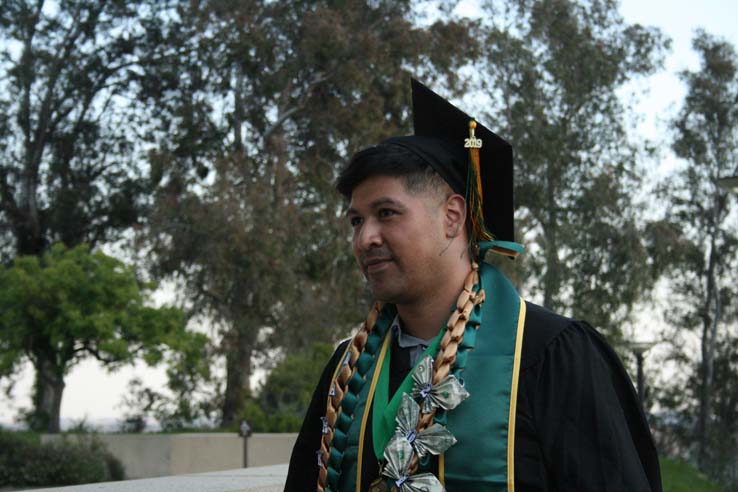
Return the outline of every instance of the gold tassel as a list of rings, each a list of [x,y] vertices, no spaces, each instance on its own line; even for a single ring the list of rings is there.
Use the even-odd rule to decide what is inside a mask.
[[[470,220],[472,236],[471,240],[474,242],[493,240],[493,236],[487,229],[485,225],[482,204],[483,206],[483,192],[482,188],[479,149],[482,147],[482,140],[475,137],[474,131],[476,127],[476,122],[472,119],[469,123],[469,133],[470,137],[465,141],[465,147],[469,148],[470,162],[467,180],[467,201],[469,205]]]

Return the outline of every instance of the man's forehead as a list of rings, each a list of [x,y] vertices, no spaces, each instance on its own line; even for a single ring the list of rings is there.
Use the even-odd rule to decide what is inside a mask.
[[[408,202],[418,198],[411,195],[406,188],[405,183],[402,177],[378,175],[369,177],[357,185],[352,192],[348,210],[350,211],[359,207],[364,208],[375,208],[388,205],[407,206]]]

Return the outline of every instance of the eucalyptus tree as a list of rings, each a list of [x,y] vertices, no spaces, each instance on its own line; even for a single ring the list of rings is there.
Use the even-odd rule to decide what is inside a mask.
[[[61,243],[70,248],[82,245],[90,250],[124,236],[126,231],[141,224],[149,189],[137,158],[139,115],[133,98],[136,75],[142,65],[140,48],[147,37],[146,20],[163,6],[163,2],[143,1],[65,0],[56,1],[6,0],[0,8],[0,120],[0,256],[5,268],[11,269],[15,257],[25,265],[35,256],[45,263],[52,244]],[[33,425],[58,430],[58,413],[66,371],[82,354],[93,355],[94,345],[79,346],[74,335],[37,324],[22,315],[15,320],[22,324],[2,326],[4,339],[30,344],[6,353],[15,368],[19,360],[32,360],[35,370]],[[0,283],[0,296],[16,295],[20,286]],[[12,377],[7,365],[0,376]],[[108,360],[104,350],[99,349],[100,360]],[[40,304],[48,292],[38,291]]]
[[[241,413],[249,385],[254,355],[270,347],[298,348],[345,333],[359,317],[355,302],[363,300],[363,288],[348,253],[342,203],[331,187],[338,168],[355,149],[409,129],[409,75],[442,80],[455,87],[457,69],[475,49],[468,22],[442,21],[419,27],[413,2],[350,2],[249,1],[245,2],[180,2],[173,11],[149,26],[152,63],[141,77],[141,99],[152,108],[151,178],[158,188],[147,234],[158,274],[181,278],[196,310],[206,311],[224,326],[221,336],[227,375],[221,424],[232,425]]]
[[[735,365],[727,362],[726,358],[735,357],[728,349],[737,336],[735,324],[738,305],[735,300],[738,295],[738,224],[735,217],[738,212],[736,196],[720,186],[720,178],[738,175],[738,60],[734,46],[701,30],[693,40],[693,46],[701,58],[701,68],[696,71],[682,71],[681,76],[687,87],[687,94],[680,111],[672,123],[674,135],[673,150],[685,163],[661,190],[662,196],[669,204],[666,220],[677,226],[685,252],[671,274],[675,302],[669,318],[676,327],[697,332],[699,341],[699,358],[696,362],[689,395],[697,402],[693,416],[696,423],[693,436],[697,443],[696,457],[700,466],[704,471],[714,464],[713,452],[722,447],[715,445],[732,431],[728,428],[714,429],[727,421],[719,418],[720,401],[731,401],[730,396],[718,394],[734,385],[716,386],[716,366],[720,345],[723,353],[721,382],[725,383],[725,369],[731,367],[736,378]],[[735,419],[736,407],[727,422]]]
[[[529,280],[524,286],[547,307],[587,319],[613,337],[653,280],[636,194],[641,185],[643,146],[628,134],[628,106],[619,95],[619,89],[633,79],[653,73],[660,65],[667,42],[657,29],[627,23],[618,12],[617,2],[606,0],[549,0],[537,1],[513,0],[486,3],[488,21],[485,43],[489,49],[480,72],[487,93],[491,95],[492,109],[487,119],[498,123],[499,132],[509,138],[515,150],[516,198],[521,236],[528,241],[532,254],[523,257]]]
[[[140,63],[139,44],[144,35],[140,20],[150,13],[149,2],[85,0],[52,2],[21,0],[3,1],[0,12],[0,109],[4,116],[0,125],[0,234],[3,240],[2,253],[6,260],[16,255],[40,255],[57,241],[71,247],[85,242],[89,247],[120,237],[120,232],[139,222],[145,190],[134,154],[134,113],[130,111],[130,74]]]

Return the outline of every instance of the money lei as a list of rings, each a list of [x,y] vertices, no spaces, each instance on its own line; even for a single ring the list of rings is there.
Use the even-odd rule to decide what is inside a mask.
[[[403,394],[396,418],[397,430],[383,452],[384,461],[381,474],[391,479],[399,492],[441,492],[445,489],[436,476],[430,473],[411,474],[411,467],[416,454],[420,459],[428,454],[439,455],[457,442],[451,432],[437,422],[425,429],[417,431],[421,412],[425,414],[432,412],[437,408],[452,410],[470,395],[453,375],[449,375],[436,384],[432,384],[433,370],[433,359],[428,355],[420,361],[413,374],[413,388],[410,394]],[[414,399],[420,400],[419,405]]]

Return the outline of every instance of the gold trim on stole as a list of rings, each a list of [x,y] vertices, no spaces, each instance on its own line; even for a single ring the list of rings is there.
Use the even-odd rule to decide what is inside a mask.
[[[358,451],[356,479],[356,492],[361,491],[361,484],[362,466],[365,433],[368,416],[370,412],[376,387],[381,369],[391,337],[391,330],[388,330],[375,366],[371,384],[364,409],[360,431]]]
[[[508,492],[514,492],[514,460],[515,438],[516,407],[517,401],[518,380],[521,358],[523,337],[526,309],[525,301],[520,297],[520,307],[518,320],[512,377],[509,412],[507,458],[507,466]]]

